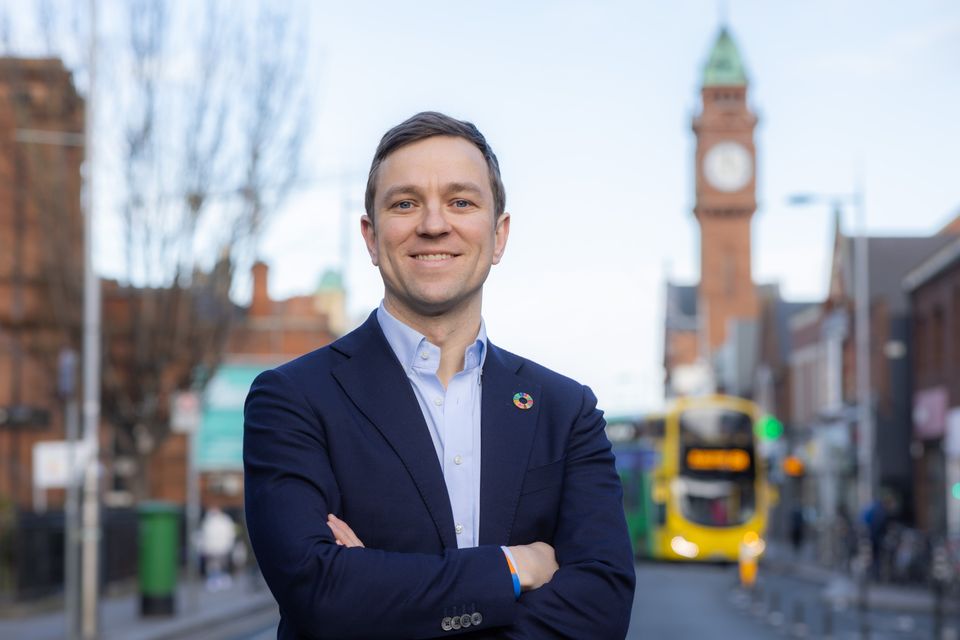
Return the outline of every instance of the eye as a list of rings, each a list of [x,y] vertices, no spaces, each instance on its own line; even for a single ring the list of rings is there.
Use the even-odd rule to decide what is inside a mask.
[[[453,201],[453,206],[456,208],[466,208],[471,207],[473,203],[468,200],[464,199],[457,199]]]
[[[392,205],[392,208],[402,210],[407,210],[412,209],[414,205],[411,201],[407,200],[402,200]]]

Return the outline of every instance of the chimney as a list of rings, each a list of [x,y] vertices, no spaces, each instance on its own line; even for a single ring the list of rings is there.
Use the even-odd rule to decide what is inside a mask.
[[[268,285],[268,276],[269,266],[264,262],[258,261],[252,266],[253,286],[253,294],[249,312],[251,317],[264,317],[270,315],[272,305],[269,294]]]

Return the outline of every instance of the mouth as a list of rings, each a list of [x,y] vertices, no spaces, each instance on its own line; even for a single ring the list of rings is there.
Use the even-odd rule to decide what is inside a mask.
[[[449,253],[430,253],[428,254],[415,254],[411,256],[417,261],[426,262],[439,262],[457,257],[453,254]]]

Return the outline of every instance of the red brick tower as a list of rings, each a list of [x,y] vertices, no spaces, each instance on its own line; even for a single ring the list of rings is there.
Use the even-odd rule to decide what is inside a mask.
[[[747,104],[747,79],[739,53],[725,27],[720,33],[710,55],[703,77],[701,111],[693,120],[693,130],[697,139],[695,165],[696,200],[694,213],[701,227],[701,273],[697,304],[699,327],[699,347],[701,356],[707,358],[725,341],[728,319],[757,317],[758,304],[751,271],[751,220],[756,207],[756,153],[753,137],[757,119]]]

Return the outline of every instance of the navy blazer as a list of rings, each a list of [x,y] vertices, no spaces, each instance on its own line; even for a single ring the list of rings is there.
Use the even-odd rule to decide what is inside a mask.
[[[409,380],[383,335],[374,312],[362,326],[328,346],[261,374],[253,384],[245,405],[244,451],[246,518],[253,550],[282,614],[278,638],[420,638],[441,637],[533,639],[564,638],[609,640],[625,636],[633,599],[634,567],[622,506],[622,491],[596,399],[588,388],[489,343],[482,375],[480,532],[478,548],[457,549],[452,512],[440,464]],[[548,584],[515,598],[510,573],[500,546],[524,544],[544,541],[554,546],[560,568]],[[347,521],[366,548],[345,548],[337,545],[325,521],[330,511]],[[532,408],[519,409],[512,399],[520,391],[533,397]]]

